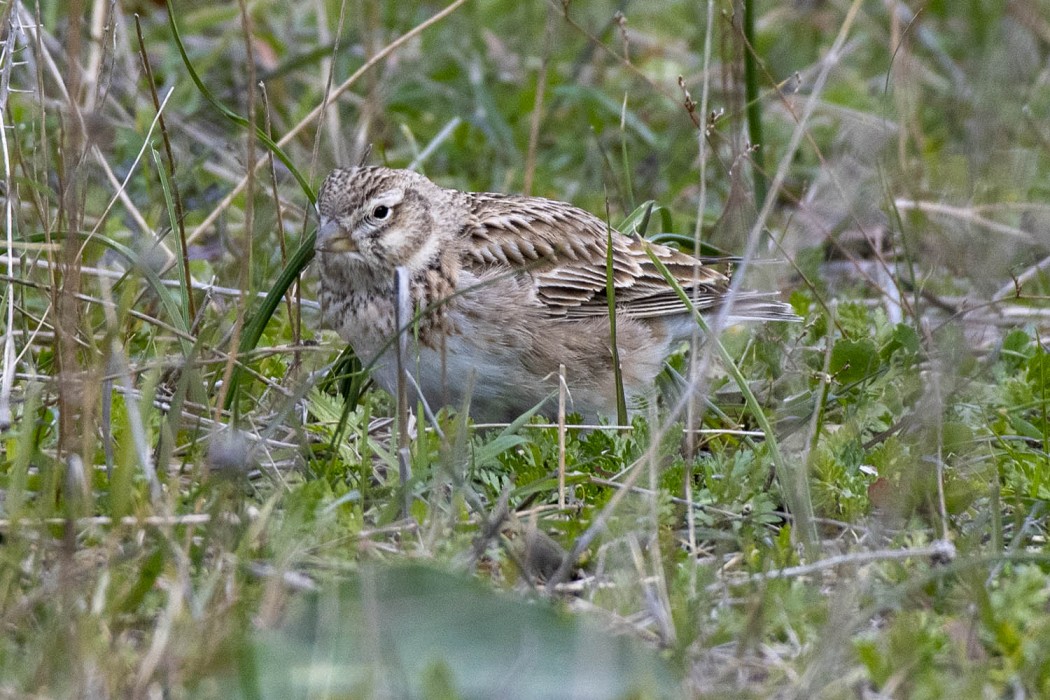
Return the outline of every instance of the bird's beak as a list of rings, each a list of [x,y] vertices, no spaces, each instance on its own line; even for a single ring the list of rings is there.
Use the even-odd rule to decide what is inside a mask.
[[[346,252],[357,252],[358,249],[351,236],[343,232],[336,220],[322,220],[317,232],[316,247],[320,251],[341,253]]]

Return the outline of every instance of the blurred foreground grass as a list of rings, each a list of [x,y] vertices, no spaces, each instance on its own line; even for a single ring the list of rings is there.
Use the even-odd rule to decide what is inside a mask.
[[[1050,206],[1050,8],[1044,0],[915,4],[804,0],[754,3],[754,36],[744,38],[743,4],[726,2],[311,2],[172,3],[187,55],[211,98],[277,141],[310,188],[332,167],[362,160],[421,170],[448,187],[538,194],[570,201],[620,222],[649,199],[657,202],[650,237],[752,255],[747,284],[783,290],[805,323],[729,330],[720,339],[760,400],[790,469],[805,475],[802,494],[785,494],[755,417],[718,361],[697,376],[682,353],[668,375],[699,379],[697,410],[636,418],[630,429],[565,430],[539,423],[476,429],[452,412],[412,423],[411,480],[401,484],[392,399],[341,373],[339,340],[321,329],[310,268],[277,308],[254,348],[244,351],[245,329],[312,227],[308,195],[259,137],[223,115],[190,78],[162,5],[145,0],[10,1],[0,6],[0,110],[3,164],[3,363],[0,390],[0,696],[436,696],[1017,697],[1050,695],[1050,630],[1046,506],[1050,496],[1050,358],[1046,350]],[[818,546],[803,550],[786,504],[803,497],[814,504]],[[562,581],[545,584],[573,548],[581,555]],[[762,124],[762,143],[750,144],[748,116]],[[759,99],[748,110],[746,76]],[[361,400],[344,407],[347,384]]]

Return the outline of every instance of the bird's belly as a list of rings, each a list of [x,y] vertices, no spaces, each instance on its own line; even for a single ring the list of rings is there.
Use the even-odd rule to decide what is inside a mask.
[[[604,319],[566,324],[537,316],[505,311],[500,318],[456,314],[456,331],[428,345],[417,344],[413,337],[408,338],[405,362],[410,378],[408,388],[413,401],[421,396],[435,413],[442,406],[469,407],[469,412],[478,422],[509,422],[538,405],[542,414],[551,417],[557,412],[559,364],[566,365],[567,387],[567,411],[580,413],[588,423],[600,416],[616,416],[616,393]],[[657,339],[648,327],[621,319],[619,339],[625,389],[630,406],[635,398],[650,394],[655,376],[659,372],[668,344],[665,334]],[[397,356],[394,344],[382,344],[382,350],[358,336],[354,348],[365,362],[378,351],[382,353],[372,365],[372,376],[381,387],[397,395]]]
[[[508,341],[498,344],[487,342],[474,333],[458,333],[445,338],[444,346],[437,348],[422,347],[413,355],[414,363],[409,370],[432,409],[447,405],[463,408],[469,404],[470,413],[481,421],[508,422],[551,397],[557,386],[557,377],[538,377],[524,369],[522,357],[527,348]]]

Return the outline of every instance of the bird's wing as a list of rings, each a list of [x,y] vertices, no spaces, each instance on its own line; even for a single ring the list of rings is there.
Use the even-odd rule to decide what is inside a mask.
[[[540,198],[493,194],[475,194],[471,196],[471,215],[463,231],[464,261],[469,267],[480,269],[504,268],[526,272],[533,277],[537,299],[551,315],[572,318],[604,315],[608,314],[606,263],[608,232],[606,224],[591,214],[565,203]],[[719,306],[730,281],[723,272],[679,251],[612,230],[613,280],[617,307],[637,317],[656,317],[683,313],[686,309],[679,297],[647,255],[646,250],[652,251],[701,309]]]

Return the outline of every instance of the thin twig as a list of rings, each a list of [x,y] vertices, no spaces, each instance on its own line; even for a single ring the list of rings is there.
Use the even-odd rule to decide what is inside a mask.
[[[558,432],[558,503],[559,509],[564,509],[566,505],[565,491],[566,453],[566,427],[565,423],[567,386],[566,381],[566,367],[563,362],[559,367],[559,387],[558,420],[557,426]]]
[[[136,527],[149,526],[176,526],[206,524],[212,520],[212,516],[207,513],[193,513],[195,514],[156,516],[126,516],[118,518],[107,516],[96,516],[80,518],[73,521],[73,525],[78,528],[116,525]],[[21,518],[16,520],[8,519],[0,519],[0,530],[7,530],[16,525],[20,528],[36,526],[48,526],[63,525],[70,521],[64,517],[53,517],[32,520]]]
[[[395,345],[397,382],[398,448],[398,462],[400,483],[403,494],[403,517],[409,517],[411,502],[409,483],[411,476],[410,453],[408,383],[407,379],[408,347],[408,337],[410,330],[406,325],[407,319],[411,317],[411,307],[408,271],[404,266],[398,266],[395,272],[395,279],[397,294],[395,309],[395,327],[400,329]]]
[[[5,222],[8,278],[14,278],[14,244],[13,240],[14,220],[13,206],[15,185],[11,176],[10,156],[6,132],[7,102],[7,89],[14,60],[17,32],[10,26],[0,59],[3,64],[1,81],[4,88],[0,102],[0,148],[2,152],[4,171],[4,181],[6,189],[4,218]],[[11,425],[12,417],[10,400],[16,368],[14,341],[14,325],[15,293],[14,284],[9,281],[7,287],[7,298],[6,331],[4,335],[2,373],[0,380],[0,432],[6,432]]]
[[[956,550],[952,542],[940,540],[928,546],[895,550],[884,550],[868,552],[859,552],[833,556],[821,559],[811,563],[753,574],[737,579],[731,579],[711,584],[706,588],[710,592],[719,592],[727,586],[741,585],[779,579],[799,577],[842,566],[855,566],[883,561],[893,561],[912,558],[935,558],[939,560],[950,560],[955,558]]]
[[[84,69],[84,76],[94,82],[93,88],[85,90],[84,111],[89,113],[95,110],[98,81],[102,60],[103,53],[104,31],[108,7],[111,0],[95,0],[92,10],[88,59]]]
[[[1047,256],[1026,269],[1020,274],[1012,278],[1010,282],[1003,285],[992,297],[993,300],[1004,300],[1011,297],[1020,296],[1020,291],[1024,284],[1030,281],[1046,270],[1050,268],[1050,256]]]
[[[946,217],[966,222],[1009,237],[1018,239],[1030,244],[1045,244],[1045,239],[1040,239],[1028,231],[989,219],[977,213],[973,208],[965,207],[959,207],[937,202],[927,202],[904,199],[898,199],[893,202],[895,207],[904,211],[916,211],[929,215],[934,215]]]
[[[210,294],[233,297],[239,297],[243,292],[239,289],[192,281],[192,288]],[[117,270],[111,270],[89,266],[81,266],[80,273],[98,277],[106,277],[110,279],[123,279],[128,273]],[[0,255],[0,264],[5,263],[36,267],[44,269],[50,269],[54,266],[46,260],[23,260],[15,256]],[[311,300],[302,300],[302,306],[313,311],[321,311],[319,302]],[[166,286],[177,287],[182,283],[176,279],[162,279],[161,283]],[[256,292],[254,296],[260,299],[266,298],[267,292]],[[16,244],[16,248],[21,247]]]
[[[340,43],[344,23],[347,1],[343,0],[340,4],[340,12],[334,39],[329,30],[326,3],[322,0],[315,0],[314,5],[316,16],[318,45],[323,46],[332,45],[332,50],[321,57],[320,66],[321,72],[326,78],[324,103],[328,106],[326,113],[320,118],[311,161],[311,180],[316,160],[316,155],[319,151],[321,133],[326,130],[329,138],[332,158],[335,163],[345,163],[344,139],[340,123],[338,105],[330,102],[328,97],[334,76],[334,57],[339,55]]]
[[[527,196],[532,194],[533,183],[535,172],[540,127],[543,120],[543,106],[547,85],[552,44],[554,14],[552,6],[548,5],[541,62],[537,75],[533,107],[530,117],[529,139],[526,154],[523,190],[523,194]]]
[[[454,116],[438,133],[413,159],[407,167],[408,170],[416,170],[425,163],[438,147],[447,140],[458,126],[462,123],[462,119],[458,116]]]
[[[677,636],[668,589],[660,537],[659,488],[659,474],[658,455],[656,450],[648,450],[649,495],[648,499],[651,543],[648,549],[652,558],[651,569],[654,573],[655,582],[646,585],[656,589],[648,603],[660,629],[661,642],[668,647],[675,645]],[[656,403],[651,403],[649,407],[649,421],[650,425],[658,423]]]

